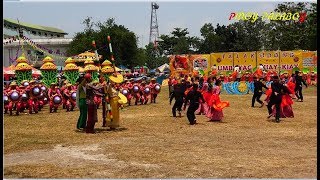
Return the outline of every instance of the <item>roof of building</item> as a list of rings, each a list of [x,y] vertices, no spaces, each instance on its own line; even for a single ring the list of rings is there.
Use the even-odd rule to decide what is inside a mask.
[[[63,34],[65,35],[69,33],[67,33],[62,30],[57,28],[44,26],[36,25],[28,23],[23,22],[19,22],[16,20],[9,19],[5,18],[4,21],[4,25],[21,26],[23,28],[27,28],[33,30],[31,29],[36,30],[40,30],[49,32],[54,33]]]

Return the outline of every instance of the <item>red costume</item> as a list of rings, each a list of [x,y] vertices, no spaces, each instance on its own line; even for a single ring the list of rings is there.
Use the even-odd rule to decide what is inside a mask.
[[[133,87],[133,91],[131,92],[133,92],[133,96],[135,99],[135,105],[137,105],[138,101],[142,100],[141,99],[141,88],[139,84],[140,83],[134,83]],[[139,90],[135,91],[136,87],[138,89]]]
[[[57,112],[57,110],[59,106],[61,103],[59,104],[54,103],[54,98],[55,96],[59,96],[62,99],[62,96],[59,89],[57,87],[53,86],[51,86],[51,87],[48,91],[49,100],[50,100],[49,104],[50,108],[50,113],[55,112]],[[62,100],[60,101],[62,102]]]
[[[64,91],[65,92],[63,92],[66,98],[66,106],[67,112],[69,111],[73,111],[73,110],[76,105],[76,100],[73,99],[72,96],[73,93],[75,93],[77,92],[73,90],[71,85],[67,87]]]
[[[155,103],[156,101],[157,96],[160,91],[160,90],[158,91],[155,89],[157,85],[158,86],[161,87],[160,84],[156,83],[155,79],[152,79],[149,85],[149,86],[151,89],[151,103]]]
[[[36,95],[32,92],[35,87],[36,87],[40,88],[36,85],[34,85],[34,81],[30,81],[29,86],[26,87],[26,92],[29,97],[28,103],[29,113],[30,114],[32,114],[32,110],[36,113],[38,113],[38,110],[39,104],[37,95]]]
[[[12,83],[7,91],[7,94],[9,98],[9,102],[7,107],[10,113],[11,116],[12,114],[13,109],[15,106],[16,111],[16,115],[19,115],[20,109],[20,96],[21,98],[19,87],[15,85],[17,84],[12,85]],[[17,99],[13,99],[10,97],[14,94],[17,96],[13,97]]]

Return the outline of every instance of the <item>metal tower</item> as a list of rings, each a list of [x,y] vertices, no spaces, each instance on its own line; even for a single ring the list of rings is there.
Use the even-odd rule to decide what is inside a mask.
[[[152,2],[151,5],[152,8],[151,13],[150,31],[149,39],[149,43],[151,43],[155,45],[156,47],[157,40],[158,42],[159,32],[157,18],[156,10],[159,8],[159,5],[154,2]]]

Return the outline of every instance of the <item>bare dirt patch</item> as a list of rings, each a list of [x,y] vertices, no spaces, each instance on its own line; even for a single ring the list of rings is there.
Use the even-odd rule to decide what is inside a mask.
[[[317,144],[316,89],[312,87],[304,90],[304,102],[295,102],[293,106],[295,117],[290,119],[283,119],[279,124],[267,119],[267,108],[250,108],[252,95],[221,95],[221,99],[230,101],[230,107],[224,110],[225,117],[222,122],[209,122],[205,116],[197,116],[198,125],[190,126],[185,116],[181,118],[171,118],[171,110],[166,86],[161,93],[157,104],[144,105],[128,107],[121,111],[122,127],[121,131],[109,131],[101,126],[101,110],[99,110],[99,121],[96,125],[97,134],[87,134],[76,131],[75,128],[79,111],[67,113],[60,109],[58,113],[50,114],[46,108],[40,114],[15,116],[4,115],[4,178],[312,178],[316,177]]]

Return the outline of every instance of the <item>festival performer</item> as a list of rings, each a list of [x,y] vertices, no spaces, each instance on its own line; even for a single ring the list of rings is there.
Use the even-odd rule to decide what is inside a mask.
[[[302,72],[300,71],[296,71],[295,80],[295,94],[298,99],[297,100],[298,102],[300,98],[301,101],[299,102],[303,102],[302,88],[302,84],[304,84],[307,89],[308,86],[304,80],[303,80],[302,76]]]
[[[38,97],[38,111],[42,111],[41,110],[44,106],[45,105],[45,101],[44,98],[46,97],[45,92],[46,94],[45,89],[46,89],[42,82],[43,81],[37,81],[37,85],[40,89],[40,95]]]
[[[187,117],[190,123],[190,125],[192,125],[196,124],[196,121],[195,112],[199,107],[200,98],[203,101],[205,101],[202,95],[198,90],[198,84],[193,84],[193,88],[192,91],[188,92],[187,96],[186,96],[184,104],[184,108],[183,109],[185,110],[188,103],[189,102],[190,102],[189,105],[187,112]]]
[[[293,110],[292,107],[293,102],[291,96],[294,95],[295,91],[294,93],[295,84],[292,82],[287,82],[289,83],[283,85],[287,87],[286,90],[288,91],[284,91],[282,97],[282,99],[280,107],[280,118],[293,118],[294,116]],[[276,109],[274,105],[272,111],[272,116],[276,117]],[[272,89],[271,89],[266,92],[267,98],[270,98],[271,92],[272,94]]]
[[[160,93],[161,86],[159,85],[161,84],[156,83],[156,79],[154,78],[152,78],[150,83],[149,85],[151,89],[151,103],[156,103],[156,99],[158,95],[158,93]]]
[[[211,68],[211,77],[215,80],[217,78],[218,74],[218,72],[216,64],[214,64]]]
[[[208,101],[208,108],[206,116],[211,120],[209,121],[221,121],[224,116],[222,111],[225,107],[229,107],[229,102],[227,101],[221,101],[220,98],[220,89],[221,81],[219,80],[217,80],[215,86],[212,91],[212,95],[206,98],[210,99]]]
[[[260,99],[260,97],[261,97],[263,93],[262,88],[268,89],[268,87],[264,84],[261,82],[260,78],[256,77],[254,79],[254,93],[252,99],[252,106],[250,107],[254,107],[254,105],[255,101],[256,101],[262,105],[258,108],[262,108],[264,104]]]
[[[145,84],[147,83],[144,81],[141,83],[140,89],[141,89],[140,93],[141,91],[141,104],[145,104],[144,105],[148,103],[150,96],[151,90],[149,86]]]
[[[201,100],[200,100],[199,104],[199,108],[196,111],[196,115],[202,115],[200,114],[205,115],[206,113],[206,102]],[[208,87],[207,83],[204,83],[204,79],[202,76],[199,80],[199,86],[198,90],[202,95],[203,93]]]
[[[19,88],[16,83],[15,81],[11,82],[8,90],[7,91],[7,92],[9,99],[8,109],[10,113],[11,116],[12,114],[13,107],[15,107],[16,113],[16,115],[19,115],[20,109],[21,102],[20,104],[20,102],[21,96]]]
[[[100,95],[96,94],[94,97],[94,101],[97,107],[98,110],[99,108],[99,107],[102,101],[102,99]],[[100,83],[97,81],[92,82],[95,84],[96,84]]]
[[[4,114],[7,114],[8,113],[9,105],[10,99],[9,101],[9,96],[7,90],[7,89],[8,88],[4,87],[3,95],[4,105]]]
[[[129,83],[127,85],[128,95],[126,96],[128,101],[128,105],[131,106],[131,100],[134,94],[133,93],[133,87],[134,79],[130,79]]]
[[[286,72],[283,72],[280,76],[281,81],[286,84],[289,82],[289,77],[288,72],[284,71]]]
[[[108,117],[107,126],[110,127],[111,130],[115,130],[116,128],[120,127],[120,113],[119,108],[122,108],[124,104],[128,103],[126,98],[123,94],[119,92],[114,88],[116,84],[118,84],[122,82],[122,78],[124,78],[120,75],[113,75],[111,76],[110,77],[110,84],[107,88],[107,94],[110,101],[111,110],[111,114],[109,113],[107,117]]]
[[[86,91],[86,103],[88,108],[87,112],[88,112],[87,116],[87,120],[85,129],[86,133],[95,133],[94,128],[95,124],[98,120],[97,113],[97,106],[94,100],[95,95],[97,95],[104,96],[104,95],[98,92],[102,87],[101,85],[98,85],[98,81],[94,81],[92,82],[90,73],[88,76],[90,75],[90,83],[87,83],[85,87]]]
[[[135,81],[133,85],[133,89],[132,93],[133,91],[133,96],[135,99],[135,105],[137,105],[140,100],[141,103],[141,92],[140,83],[137,81]]]
[[[242,75],[241,79],[242,81],[251,82],[253,81],[253,77],[252,74],[249,73],[249,71],[246,71],[245,74]]]
[[[308,75],[307,81],[309,86],[312,85],[316,86],[317,84],[317,73],[316,75],[314,71],[310,71],[312,72]]]
[[[36,81],[32,80],[28,83],[30,84],[26,87],[26,91],[29,97],[28,104],[29,110],[29,114],[32,114],[32,110],[36,113],[38,113],[38,109],[39,105],[38,100],[38,95],[40,95],[41,91],[40,93],[40,89],[36,84],[35,86],[35,82]]]
[[[285,86],[279,82],[279,78],[278,76],[274,76],[274,80],[272,84],[271,85],[271,91],[272,91],[270,95],[270,101],[269,101],[267,106],[269,115],[268,118],[269,118],[274,115],[271,113],[273,112],[272,108],[275,104],[276,111],[275,118],[276,118],[276,122],[279,123],[280,121],[280,120],[282,97],[284,93],[289,92],[289,91],[286,86]]]
[[[184,96],[184,92],[182,86],[181,88],[181,83],[179,83],[174,86],[174,90],[171,94],[170,101],[169,101],[171,106],[171,104],[173,99],[175,99],[175,102],[172,108],[172,111],[173,117],[176,117],[176,112],[178,109],[179,116],[181,119],[181,111],[183,103]]]
[[[21,96],[20,103],[20,113],[23,113],[25,109],[28,109],[29,108],[28,103],[29,98],[27,93],[26,91],[26,87],[21,84],[19,87]]]
[[[77,89],[77,105],[80,111],[80,113],[77,124],[77,128],[78,130],[83,129],[85,129],[86,125],[87,117],[87,113],[88,109],[86,101],[86,84],[91,82],[91,74],[87,73],[88,74],[85,74],[83,78],[81,76],[79,79],[80,82]]]
[[[49,109],[50,113],[57,112],[57,110],[59,106],[62,102],[62,97],[61,93],[59,89],[56,85],[55,83],[51,83],[50,89],[48,90],[49,104]]]
[[[66,107],[67,111],[66,109],[67,112],[72,111],[73,111],[75,106],[76,106],[76,102],[74,98],[73,93],[75,93],[77,92],[73,90],[72,85],[73,84],[68,83],[66,87],[68,87],[64,90],[64,94],[66,97]]]
[[[241,77],[241,73],[240,68],[237,64],[234,68],[234,70],[232,74],[233,79],[236,79],[234,80],[240,82]]]

